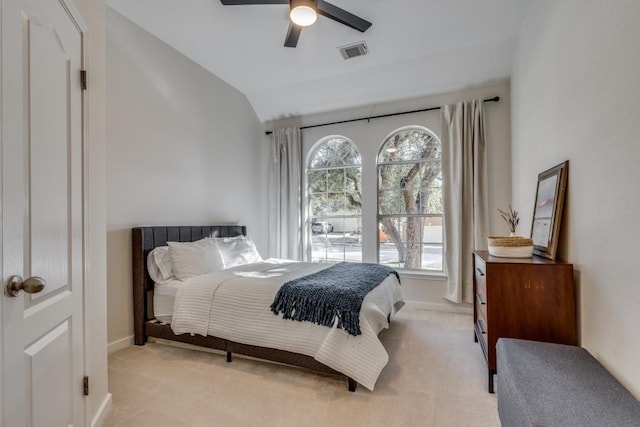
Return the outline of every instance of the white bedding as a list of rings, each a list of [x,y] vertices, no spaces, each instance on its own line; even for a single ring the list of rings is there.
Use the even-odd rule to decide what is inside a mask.
[[[154,284],[153,301],[153,307],[154,317],[161,322],[171,323],[172,319],[176,295],[180,287],[184,286],[186,282],[175,279],[169,281],[164,284]]]
[[[350,377],[368,389],[373,390],[377,378],[388,361],[388,354],[378,338],[378,333],[388,326],[387,316],[403,306],[403,295],[395,275],[390,275],[365,297],[360,314],[361,335],[353,336],[343,329],[325,327],[308,322],[286,320],[270,311],[270,306],[278,290],[284,282],[327,268],[331,264],[305,263],[271,259],[263,262],[244,265],[191,278],[184,282],[177,290],[171,327],[176,334],[188,333],[214,336],[246,344],[279,349],[311,356],[320,362]]]

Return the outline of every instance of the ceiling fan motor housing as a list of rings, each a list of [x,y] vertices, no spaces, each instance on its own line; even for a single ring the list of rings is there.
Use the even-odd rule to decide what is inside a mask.
[[[296,8],[296,7],[305,6],[312,8],[312,9],[317,10],[317,1],[315,0],[290,0],[290,10],[292,10]]]

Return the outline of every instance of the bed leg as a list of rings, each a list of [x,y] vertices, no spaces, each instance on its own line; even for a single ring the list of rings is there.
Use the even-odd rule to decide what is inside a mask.
[[[348,388],[349,392],[355,392],[357,388],[357,382],[351,378],[349,376],[348,379]]]
[[[227,363],[231,363],[232,361],[232,353],[230,352],[226,352],[226,359]]]

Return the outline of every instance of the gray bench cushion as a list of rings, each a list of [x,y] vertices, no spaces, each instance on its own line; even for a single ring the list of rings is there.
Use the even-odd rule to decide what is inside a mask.
[[[497,344],[497,375],[498,411],[503,427],[520,426],[543,426],[547,427],[560,426],[640,426],[640,403],[586,350],[580,347],[515,339],[500,338]]]

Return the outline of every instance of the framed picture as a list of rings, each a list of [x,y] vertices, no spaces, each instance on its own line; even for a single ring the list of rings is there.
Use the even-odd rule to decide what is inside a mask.
[[[567,183],[569,161],[565,162],[539,174],[532,223],[531,236],[534,246],[534,253],[540,256],[554,260],[556,255]]]

